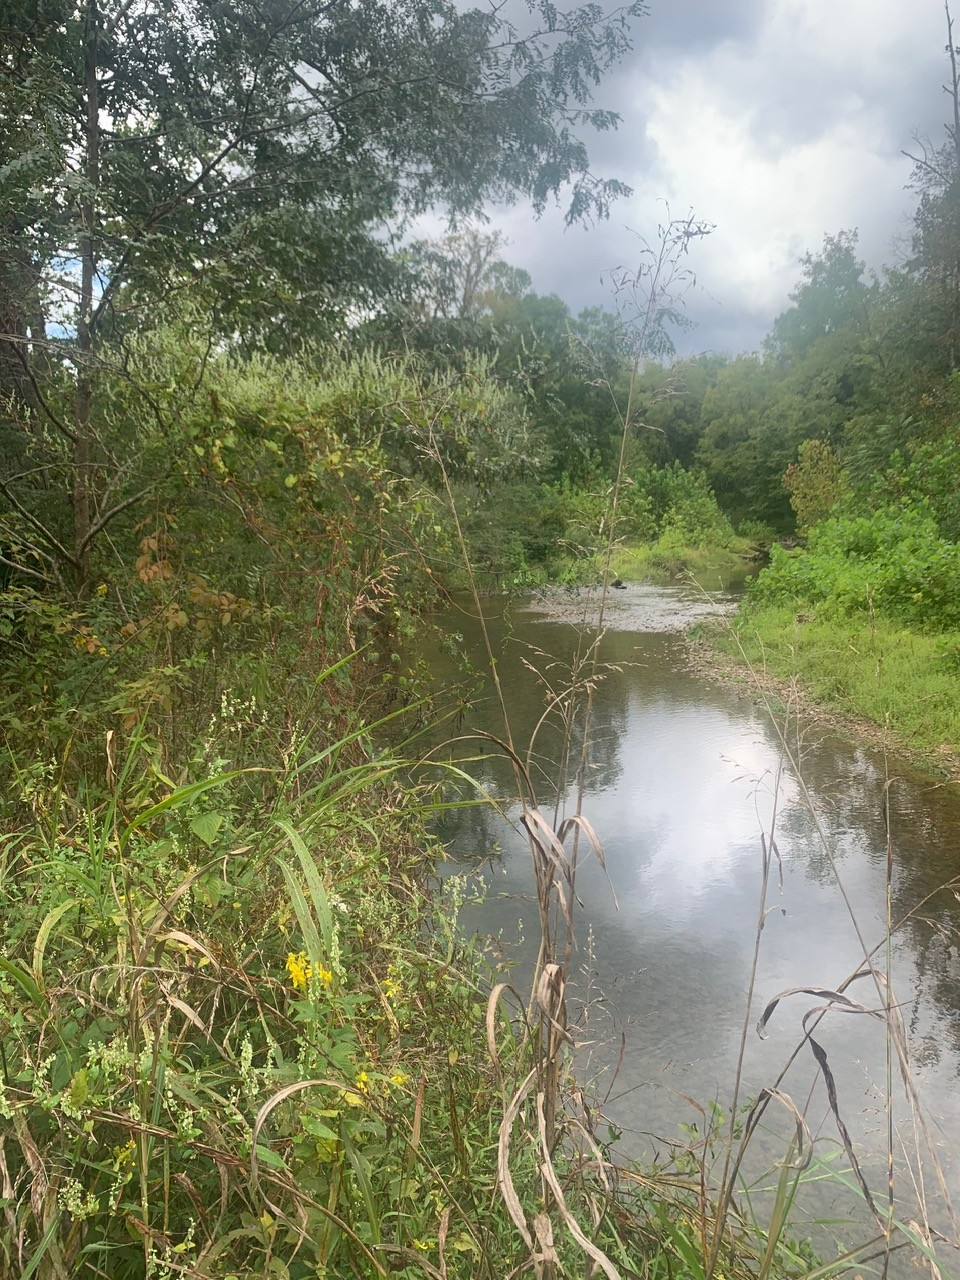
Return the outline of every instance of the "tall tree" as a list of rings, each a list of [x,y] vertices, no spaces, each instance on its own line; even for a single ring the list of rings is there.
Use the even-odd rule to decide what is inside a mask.
[[[497,7],[464,10],[448,0],[189,0],[173,6],[154,0],[9,0],[0,19],[0,97],[6,110],[0,138],[4,208],[0,224],[0,322],[9,418],[22,439],[0,487],[31,558],[14,561],[35,574],[68,574],[81,594],[90,585],[92,546],[117,511],[136,500],[128,458],[111,457],[97,429],[97,374],[105,340],[153,321],[157,308],[189,294],[219,314],[222,332],[281,343],[321,319],[331,323],[375,298],[386,271],[383,230],[393,221],[438,203],[462,215],[489,199],[529,198],[537,212],[563,193],[570,220],[604,212],[623,184],[594,177],[579,132],[582,127],[611,128],[616,116],[586,105],[603,72],[629,48],[632,22],[646,7],[637,0],[607,16],[590,3],[560,14],[550,0],[527,0],[531,30],[523,31]],[[31,364],[35,303],[57,290],[74,386],[68,413],[41,394],[33,408],[61,441],[56,457],[27,457],[32,435],[24,422],[22,386],[37,390]],[[51,523],[25,476],[69,476],[69,508]],[[25,150],[22,121],[40,122],[41,145]]]
[[[842,230],[834,236],[826,234],[820,254],[807,253],[801,260],[802,279],[789,297],[793,305],[778,317],[764,345],[766,352],[788,365],[804,358],[819,341],[842,330],[855,337],[866,328],[868,303],[871,295],[871,285],[864,279],[865,265],[856,255],[858,233]]]
[[[408,246],[401,258],[409,274],[410,288],[405,308],[409,318],[417,321],[444,320],[475,320],[488,310],[491,302],[497,296],[520,297],[530,289],[531,279],[526,271],[509,265],[501,256],[507,240],[499,231],[483,231],[478,225],[468,224],[438,240],[419,240]]]

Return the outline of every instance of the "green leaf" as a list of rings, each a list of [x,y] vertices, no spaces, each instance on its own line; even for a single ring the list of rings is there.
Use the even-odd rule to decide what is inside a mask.
[[[263,1165],[269,1168],[280,1169],[286,1169],[286,1166],[282,1158],[270,1148],[261,1144],[257,1144],[256,1152],[258,1162]]]
[[[54,927],[62,917],[76,905],[75,899],[68,899],[49,912],[40,926],[35,940],[32,969],[34,977],[39,987],[43,986],[42,968],[43,958],[47,943]]]
[[[324,949],[322,953],[309,957],[314,964],[329,957],[332,950],[333,932],[333,921],[328,899],[313,856],[307,848],[301,836],[290,823],[280,819],[278,824],[285,833],[298,858],[308,888],[313,909],[311,924],[316,921]],[[281,862],[281,868],[289,886],[293,880],[287,866]],[[304,936],[308,943],[308,954],[311,947],[305,929]],[[301,893],[301,899],[306,909],[306,902]]]
[[[46,1009],[46,1001],[40,989],[29,973],[22,969],[15,963],[0,956],[0,972],[5,973],[16,982],[27,995],[36,1008],[42,1011]]]
[[[119,840],[123,849],[133,832],[168,810],[177,808],[194,799],[208,790],[225,784],[245,771],[235,770],[224,774],[218,775],[178,788],[170,795],[140,813],[124,830]]]
[[[219,830],[223,824],[223,815],[218,812],[212,811],[196,816],[189,824],[192,832],[210,848],[216,841]]]

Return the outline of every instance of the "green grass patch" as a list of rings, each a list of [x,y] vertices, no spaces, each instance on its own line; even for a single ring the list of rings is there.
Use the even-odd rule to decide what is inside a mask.
[[[713,625],[700,631],[720,651],[783,679],[798,677],[810,695],[828,708],[865,717],[893,732],[907,747],[927,752],[941,750],[960,751],[960,633],[923,634],[881,618],[859,613],[843,619],[826,618],[785,605],[750,605],[744,608],[732,628]]]
[[[692,545],[680,544],[670,538],[662,538],[652,543],[622,542],[615,547],[611,562],[611,575],[627,581],[649,581],[666,584],[688,575],[709,589],[740,583],[754,567],[749,558],[751,545],[745,540],[736,539],[729,545]],[[563,582],[595,582],[601,580],[606,558],[605,550],[598,550],[579,558],[564,561],[556,577]]]

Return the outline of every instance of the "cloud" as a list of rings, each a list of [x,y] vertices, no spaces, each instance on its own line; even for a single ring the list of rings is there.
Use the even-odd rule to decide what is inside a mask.
[[[638,26],[636,53],[600,86],[597,102],[620,111],[624,121],[617,134],[599,135],[590,151],[597,172],[628,181],[635,195],[617,206],[608,224],[563,232],[561,216],[550,213],[537,225],[523,208],[495,211],[494,222],[512,240],[511,259],[531,271],[537,291],[559,293],[573,308],[610,302],[600,278],[613,267],[631,262],[637,232],[652,239],[667,200],[675,214],[694,213],[716,224],[715,235],[697,245],[692,260],[704,291],[688,298],[688,311],[701,324],[686,347],[737,351],[756,347],[775,316],[787,306],[803,252],[819,249],[825,233],[859,228],[861,253],[874,269],[892,261],[916,199],[906,188],[912,165],[903,153],[917,132],[941,140],[946,102],[940,88],[947,72],[943,10],[938,0],[905,6],[901,0],[755,0],[661,0]]]

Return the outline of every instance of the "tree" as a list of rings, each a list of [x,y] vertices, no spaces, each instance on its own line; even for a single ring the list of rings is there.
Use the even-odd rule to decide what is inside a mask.
[[[822,440],[807,439],[799,447],[797,461],[788,465],[784,477],[783,484],[790,497],[790,504],[796,516],[798,532],[806,533],[816,524],[827,517],[832,509],[849,490],[844,470],[834,450]]]
[[[475,225],[468,224],[439,240],[421,240],[413,242],[401,256],[409,276],[409,292],[403,307],[406,319],[418,322],[437,320],[475,320],[485,313],[494,296],[520,297],[530,289],[531,279],[526,271],[511,266],[499,256],[506,243],[500,232],[485,232]]]
[[[949,7],[945,2],[950,78],[945,88],[951,103],[951,118],[945,127],[946,139],[938,146],[926,139],[917,138],[918,152],[906,154],[915,162],[910,185],[918,192],[919,202],[915,215],[910,257],[906,264],[906,280],[914,287],[906,311],[907,340],[911,350],[921,349],[923,363],[935,374],[945,374],[956,368],[960,351],[960,80],[957,59],[960,48],[954,43],[953,22]]]
[[[603,214],[624,186],[594,177],[578,129],[613,127],[616,116],[585,105],[604,71],[630,47],[631,21],[644,10],[639,0],[605,18],[593,4],[559,15],[549,0],[529,0],[533,31],[522,34],[500,8],[462,10],[446,0],[241,0],[229,5],[192,0],[171,7],[153,0],[9,0],[0,23],[0,98],[5,109],[0,148],[5,213],[0,226],[4,382],[16,444],[0,487],[27,555],[12,557],[16,566],[41,578],[68,574],[81,594],[90,585],[92,547],[121,505],[137,501],[131,458],[110,456],[97,425],[97,371],[107,343],[154,322],[157,309],[187,297],[206,309],[219,333],[280,347],[319,322],[330,328],[380,295],[388,270],[383,227],[436,203],[463,215],[490,199],[530,198],[536,212],[567,191],[569,220]],[[42,392],[33,367],[35,301],[59,290],[73,392],[69,413]],[[60,443],[50,456],[33,454],[35,434],[22,409],[25,383],[36,395],[35,411]],[[66,480],[71,499],[52,521],[29,479],[40,467],[48,484]],[[25,137],[35,128],[40,142],[25,150]]]
[[[787,365],[804,358],[819,341],[838,332],[847,332],[855,338],[865,329],[872,286],[864,281],[865,264],[856,257],[857,233],[841,230],[836,236],[826,235],[820,254],[807,253],[801,260],[802,280],[789,296],[794,306],[778,316],[764,345],[767,352]]]

